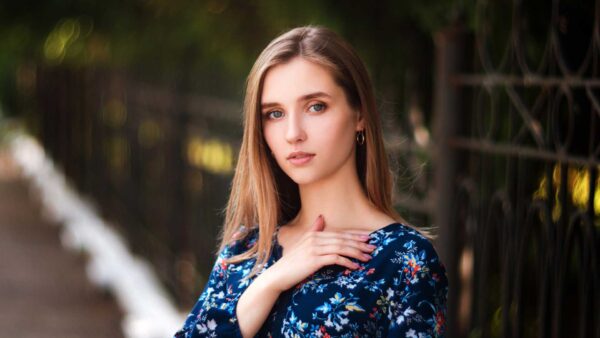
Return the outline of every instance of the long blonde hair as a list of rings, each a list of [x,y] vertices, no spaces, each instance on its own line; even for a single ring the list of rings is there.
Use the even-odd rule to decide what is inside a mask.
[[[244,133],[231,188],[230,196],[225,209],[225,221],[220,237],[219,253],[226,245],[243,238],[252,229],[258,228],[258,237],[255,244],[245,251],[226,260],[228,264],[235,263],[251,258],[256,258],[256,263],[247,278],[253,277],[267,261],[271,253],[274,234],[278,225],[287,223],[296,216],[300,208],[299,187],[282,171],[271,154],[263,136],[260,114],[260,101],[265,73],[274,66],[285,63],[298,56],[325,67],[330,71],[338,85],[342,88],[351,107],[361,112],[365,122],[365,146],[356,147],[356,166],[361,185],[369,200],[383,212],[397,221],[419,230],[404,220],[393,208],[392,197],[394,183],[383,141],[380,119],[370,78],[364,65],[352,47],[333,31],[323,27],[311,25],[292,29],[271,41],[258,57],[247,78],[243,111],[244,117]]]

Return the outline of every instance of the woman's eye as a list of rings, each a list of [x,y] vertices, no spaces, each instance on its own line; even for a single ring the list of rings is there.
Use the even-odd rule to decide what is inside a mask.
[[[283,114],[281,111],[270,111],[272,112],[268,112],[266,115],[267,118],[274,119],[272,118],[276,119],[280,118]]]
[[[310,108],[317,107],[316,110],[316,112],[319,112],[325,109],[325,104],[319,103],[315,104],[314,104],[310,106]],[[313,111],[315,111],[314,109]]]

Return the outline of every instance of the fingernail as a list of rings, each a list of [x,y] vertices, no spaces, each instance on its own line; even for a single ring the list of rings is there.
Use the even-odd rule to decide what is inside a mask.
[[[372,256],[367,254],[363,254],[364,257],[368,259],[371,259],[372,257]]]
[[[360,235],[360,237],[363,241],[364,240],[370,239],[370,236],[366,235]]]

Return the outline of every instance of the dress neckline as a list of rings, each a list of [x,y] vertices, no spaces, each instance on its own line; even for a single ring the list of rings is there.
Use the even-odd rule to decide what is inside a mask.
[[[373,231],[370,234],[369,232],[369,236],[370,236],[376,233],[386,230],[386,229],[396,225],[402,225],[402,223],[397,222],[393,222],[383,227]]]

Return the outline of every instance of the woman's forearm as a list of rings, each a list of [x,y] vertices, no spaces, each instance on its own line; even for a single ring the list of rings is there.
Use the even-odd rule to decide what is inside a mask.
[[[267,269],[261,274],[254,279],[254,280],[243,293],[239,299],[237,305],[237,317],[239,326],[244,338],[254,337],[265,321],[281,292],[277,289],[275,277],[272,272]]]

